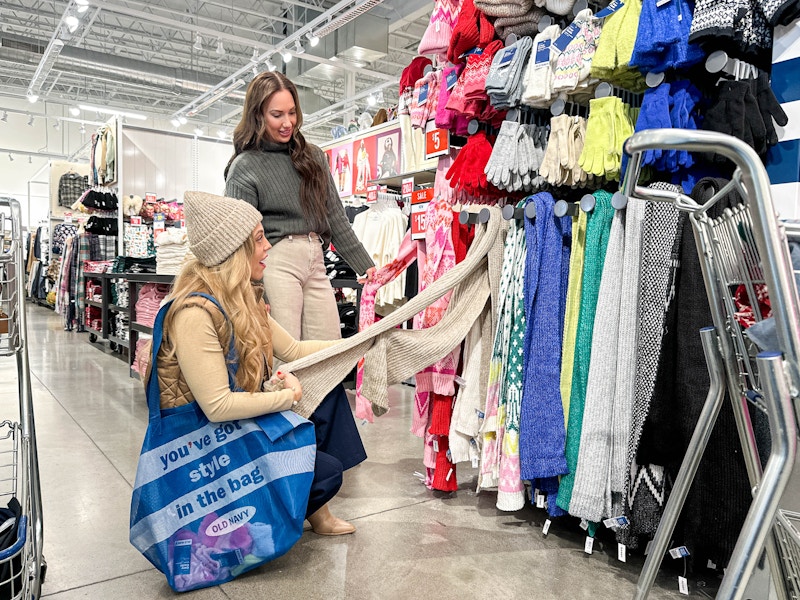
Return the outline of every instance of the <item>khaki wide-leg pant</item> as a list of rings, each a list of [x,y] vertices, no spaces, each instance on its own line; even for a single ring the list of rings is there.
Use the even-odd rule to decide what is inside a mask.
[[[321,241],[315,232],[304,235],[291,235],[282,239],[269,250],[263,279],[272,317],[297,340],[328,340],[341,338],[339,315],[333,290],[325,271]]]

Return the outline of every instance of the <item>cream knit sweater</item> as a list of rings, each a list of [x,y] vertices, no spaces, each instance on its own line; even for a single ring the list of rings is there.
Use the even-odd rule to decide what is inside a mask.
[[[503,250],[502,219],[499,208],[490,207],[491,219],[484,225],[476,225],[475,239],[465,259],[455,267],[399,309],[366,329],[334,346],[284,365],[282,369],[297,376],[303,387],[303,397],[293,410],[305,417],[310,416],[327,393],[349,373],[361,357],[365,356],[363,395],[372,402],[374,413],[379,416],[388,411],[388,386],[402,381],[445,356],[464,339],[489,299],[495,307],[499,293],[499,280]],[[422,330],[395,329],[452,289],[453,293],[446,314],[436,326]]]

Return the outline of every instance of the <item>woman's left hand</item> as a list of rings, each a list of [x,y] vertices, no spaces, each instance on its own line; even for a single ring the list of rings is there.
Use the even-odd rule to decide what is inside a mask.
[[[373,281],[376,271],[376,267],[372,267],[366,270],[365,277],[357,280],[362,286],[364,283]]]

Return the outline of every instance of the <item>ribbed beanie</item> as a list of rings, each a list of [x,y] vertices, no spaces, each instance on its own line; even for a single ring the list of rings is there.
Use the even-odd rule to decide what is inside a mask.
[[[232,255],[252,234],[253,230],[262,220],[262,215],[255,207],[245,201],[198,191],[186,191],[184,197],[184,210],[190,249],[200,263],[208,267],[219,265]]]

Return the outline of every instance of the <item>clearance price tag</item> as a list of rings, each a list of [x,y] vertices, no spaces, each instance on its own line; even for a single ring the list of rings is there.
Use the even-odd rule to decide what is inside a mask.
[[[434,191],[432,187],[426,189],[414,191],[412,195],[411,216],[411,236],[413,240],[425,239],[426,225],[426,214],[428,203],[433,199]]]
[[[445,129],[435,129],[425,133],[425,160],[440,156],[448,153],[450,148],[449,145],[449,131]]]
[[[131,216],[130,220],[130,224],[133,225],[141,225],[142,223],[142,217],[140,216]]]
[[[379,187],[376,183],[368,186],[367,191],[367,197],[366,201],[368,204],[377,202]]]
[[[410,202],[411,200],[414,188],[414,177],[402,179],[401,192],[402,198],[404,202]]]
[[[157,195],[154,193],[146,193],[145,196],[145,201],[150,202],[156,202],[157,200]]]
[[[66,224],[72,223],[73,219],[73,216],[71,212],[66,212],[68,213],[64,213],[64,223],[68,223]]]

